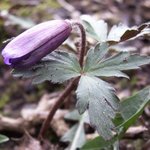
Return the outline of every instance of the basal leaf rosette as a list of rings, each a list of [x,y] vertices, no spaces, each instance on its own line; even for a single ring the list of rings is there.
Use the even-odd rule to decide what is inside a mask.
[[[77,102],[76,106],[81,115],[83,113],[88,109],[89,117],[91,124],[97,131],[101,136],[107,140],[111,139],[113,136],[113,130],[115,134],[115,127],[112,121],[112,120],[115,116],[115,114],[118,109],[119,100],[118,99],[114,92],[115,92],[111,85],[104,81],[96,77],[85,75],[83,75],[80,79],[78,87],[76,92],[77,96]]]

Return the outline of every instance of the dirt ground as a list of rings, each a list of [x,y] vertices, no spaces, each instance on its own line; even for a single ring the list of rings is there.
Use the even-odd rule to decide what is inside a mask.
[[[110,27],[121,22],[129,26],[139,25],[150,20],[150,0],[107,0],[103,1],[99,0],[56,0],[58,1],[50,0],[0,0],[0,49],[2,50],[6,44],[2,42],[13,37],[14,37],[34,24],[53,19],[79,19],[82,14],[88,14],[93,16],[98,19],[103,19],[108,22],[109,26]],[[11,74],[11,69],[3,63],[2,57],[0,57],[0,133],[8,136],[12,140],[0,145],[0,150],[22,150],[28,142],[29,145],[29,138],[32,142],[31,147],[37,146],[36,150],[38,150],[38,141],[34,140],[28,135],[24,136],[24,131],[21,126],[23,125],[28,133],[35,137],[37,136],[43,120],[46,118],[48,111],[51,107],[64,87],[63,85],[55,84],[55,85],[47,81],[47,82],[37,85],[32,85],[30,80],[13,78]],[[150,106],[147,106],[138,121],[133,125],[131,130],[120,142],[120,150],[150,150]],[[57,112],[54,118],[47,134],[48,141],[47,142],[50,146],[52,150],[63,150],[68,144],[59,141],[61,137],[75,122],[64,120],[64,116],[68,111],[73,109],[75,104],[75,97],[74,92],[70,97]],[[129,71],[126,73],[130,76],[130,80],[124,79],[111,78],[107,79],[116,89],[118,96],[122,99],[131,95],[137,91],[149,85],[150,85],[150,65],[147,65],[138,70]],[[126,43],[127,46],[132,46],[135,50],[134,52],[147,55],[150,55],[149,37],[145,37]],[[96,136],[93,130],[90,126],[86,125],[86,134],[88,139],[91,139]],[[144,125],[148,130],[141,129]],[[140,127],[135,132],[134,127]]]

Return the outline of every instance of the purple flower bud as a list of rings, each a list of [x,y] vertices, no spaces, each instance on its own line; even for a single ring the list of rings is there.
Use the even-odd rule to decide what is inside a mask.
[[[11,41],[3,50],[2,53],[3,58],[4,56],[4,62],[9,65],[10,65],[15,68],[28,68],[33,65],[39,61],[45,56],[53,51],[63,43],[69,36],[72,29],[71,25],[68,21],[60,20],[52,20],[54,21],[50,21],[39,24],[24,32]]]

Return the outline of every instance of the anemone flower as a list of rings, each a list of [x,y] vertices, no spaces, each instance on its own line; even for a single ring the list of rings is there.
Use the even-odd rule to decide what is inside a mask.
[[[51,20],[53,21],[49,21],[42,23],[41,23],[27,30],[15,38],[4,48],[2,52],[2,56],[4,57],[4,62],[14,68],[28,68],[33,65],[37,63],[39,61],[45,56],[53,51],[63,43],[69,36],[72,29],[71,23],[69,21],[63,20]]]

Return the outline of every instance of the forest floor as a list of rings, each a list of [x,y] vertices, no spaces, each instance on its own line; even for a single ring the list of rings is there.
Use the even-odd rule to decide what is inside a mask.
[[[35,24],[52,19],[79,19],[82,14],[88,14],[93,16],[98,19],[103,19],[108,23],[110,27],[121,22],[129,26],[139,25],[150,20],[150,0],[107,0],[103,1],[97,0],[71,0],[67,1],[63,0],[18,0],[4,0],[0,2],[0,49],[2,50],[4,46],[3,41],[16,36],[23,31]],[[44,119],[46,118],[48,111],[56,100],[61,91],[63,90],[64,86],[57,84],[53,84],[47,81],[47,82],[37,85],[32,85],[30,80],[13,78],[11,74],[11,69],[3,63],[3,60],[1,56],[0,61],[0,133],[8,136],[11,140],[1,145],[0,146],[0,150],[22,150],[29,141],[24,139],[24,133],[27,132],[35,138],[38,134],[39,130]],[[120,141],[120,150],[150,150],[150,106],[147,106],[139,119],[128,134]],[[149,85],[150,85],[150,65],[147,65],[138,70],[129,71],[126,73],[130,76],[130,80],[113,78],[107,79],[115,88],[118,96],[122,99],[131,95]],[[73,93],[60,109],[59,109],[54,118],[49,129],[49,133],[47,133],[49,141],[48,142],[52,150],[63,150],[68,144],[59,141],[62,135],[63,136],[75,122],[64,120],[64,115],[74,108],[75,102],[75,97]],[[148,36],[137,40],[128,42],[126,45],[131,46],[134,52],[146,55],[150,55],[150,46]],[[91,139],[97,136],[92,128],[86,125],[86,131],[87,139]],[[139,127],[139,129],[135,131],[135,127]],[[26,131],[23,130],[22,125],[23,125]],[[142,128],[146,126],[148,130]],[[34,141],[32,147],[36,142],[38,141]]]

